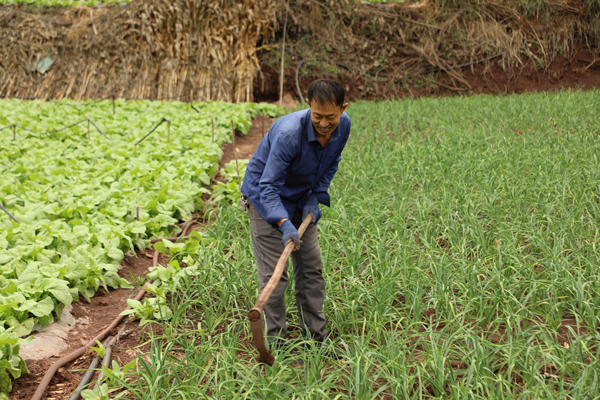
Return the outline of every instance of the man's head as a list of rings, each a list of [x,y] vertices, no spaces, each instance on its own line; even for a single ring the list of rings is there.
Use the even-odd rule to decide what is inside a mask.
[[[311,110],[311,117],[316,135],[321,137],[328,136],[334,131],[339,124],[341,116],[348,104],[344,103],[345,97],[345,92],[342,86],[339,82],[328,79],[321,79],[315,81],[310,84],[308,90],[307,103]]]

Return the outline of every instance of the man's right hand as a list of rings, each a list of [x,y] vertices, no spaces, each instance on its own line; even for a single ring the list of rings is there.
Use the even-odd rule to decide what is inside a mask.
[[[299,234],[297,230],[291,222],[290,220],[285,220],[278,228],[283,234],[281,243],[285,248],[289,240],[292,240],[297,247],[299,246],[300,242]]]

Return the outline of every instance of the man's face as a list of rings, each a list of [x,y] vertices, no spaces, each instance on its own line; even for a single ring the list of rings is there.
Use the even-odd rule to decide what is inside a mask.
[[[336,128],[339,125],[341,116],[348,104],[348,102],[341,106],[330,103],[322,104],[315,101],[311,102],[307,100],[309,106],[311,111],[311,118],[314,128],[316,136],[329,136]]]

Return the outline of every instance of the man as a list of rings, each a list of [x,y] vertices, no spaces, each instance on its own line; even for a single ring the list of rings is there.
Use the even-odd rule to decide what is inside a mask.
[[[347,106],[343,87],[337,81],[322,79],[311,83],[308,89],[307,102],[310,108],[287,115],[275,121],[248,164],[242,188],[242,201],[247,207],[251,225],[251,235],[258,267],[259,290],[263,290],[270,278],[287,242],[291,239],[296,245],[296,250],[292,255],[296,302],[303,336],[321,343],[328,343],[325,318],[323,308],[325,287],[317,229],[317,222],[321,216],[319,204],[330,206],[330,198],[327,191],[335,174],[350,132],[350,119],[344,111]],[[286,316],[284,295],[288,282],[287,265],[280,280],[264,309],[267,336],[272,348],[278,349],[286,345]],[[313,220],[300,241],[297,229],[308,212]]]

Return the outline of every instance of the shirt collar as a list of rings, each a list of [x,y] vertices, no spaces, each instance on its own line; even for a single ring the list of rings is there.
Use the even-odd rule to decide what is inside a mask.
[[[309,142],[316,141],[318,141],[315,134],[310,112],[309,108],[306,116],[307,118],[307,137]],[[340,123],[331,134],[331,136],[328,142],[332,142],[338,140],[339,136],[339,130],[341,122],[340,120]]]

